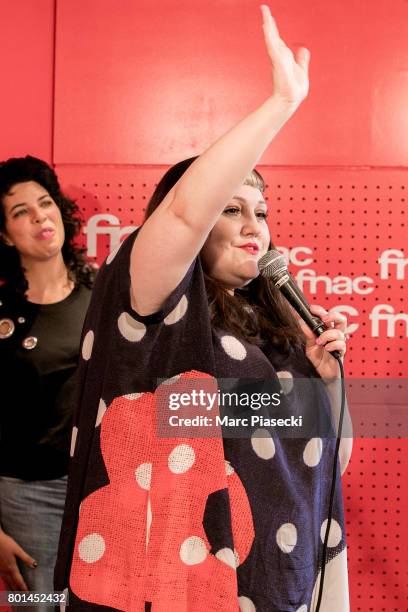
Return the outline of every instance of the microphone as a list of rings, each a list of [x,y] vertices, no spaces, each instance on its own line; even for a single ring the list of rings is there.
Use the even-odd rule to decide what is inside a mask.
[[[284,256],[276,250],[270,250],[258,260],[258,267],[262,276],[266,278],[270,278],[276,287],[285,297],[294,309],[317,337],[321,335],[328,328],[322,320],[310,312],[310,306],[289,271]],[[336,360],[341,358],[339,350],[329,352]]]

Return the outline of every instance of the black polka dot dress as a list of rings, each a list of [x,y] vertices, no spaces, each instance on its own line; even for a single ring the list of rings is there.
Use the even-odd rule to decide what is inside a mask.
[[[170,415],[177,420],[183,411],[170,407],[169,398],[198,387],[217,392],[219,380],[270,380],[281,393],[287,410],[296,415],[305,410],[330,418],[330,404],[323,385],[311,385],[306,393],[298,391],[296,380],[313,377],[313,368],[304,355],[286,358],[267,347],[259,348],[211,326],[202,270],[198,258],[159,312],[142,318],[133,310],[130,301],[129,261],[136,230],[109,256],[99,271],[83,332],[76,413],[71,444],[71,469],[56,572],[56,589],[68,591],[72,610],[113,610],[167,612],[311,612],[316,606],[322,547],[327,521],[335,438],[311,433],[308,437],[281,437],[262,424],[243,435],[222,435],[225,429],[214,424],[208,436],[168,427]],[[322,612],[345,612],[349,611],[345,535],[340,477],[338,478],[328,548]],[[202,414],[215,421],[216,405]]]

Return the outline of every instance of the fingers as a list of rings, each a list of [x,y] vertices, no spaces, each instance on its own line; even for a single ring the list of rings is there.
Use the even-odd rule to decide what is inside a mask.
[[[271,14],[270,9],[266,5],[262,5],[261,7],[263,19],[263,27],[265,43],[268,53],[270,57],[273,62],[277,62],[279,59],[279,53],[280,49],[286,47],[285,43],[281,40],[277,26],[275,21]]]
[[[340,329],[336,329],[332,328],[332,329],[327,330],[320,335],[316,340],[316,344],[321,345],[327,345],[328,342],[335,341],[340,341],[345,342],[345,335]]]
[[[308,70],[310,61],[310,52],[307,48],[303,47],[301,47],[296,50],[294,54],[296,63],[308,74]]]
[[[28,588],[20,572],[14,557],[13,558],[8,567],[3,569],[1,575],[7,584],[10,590],[15,591],[28,591]]]
[[[310,306],[310,311],[314,314],[321,318],[324,323],[329,327],[335,328],[345,332],[347,327],[347,317],[340,313],[332,309],[328,311],[321,306],[315,304]]]
[[[340,352],[343,357],[346,352],[346,341],[344,332],[339,329],[332,328],[327,330],[316,339],[316,344],[328,351],[331,352],[336,350]]]
[[[275,19],[273,18],[269,8],[267,5],[261,5],[261,9],[263,18],[263,27],[266,46],[269,53],[272,59],[277,59],[276,53],[280,50],[285,49],[288,54],[292,55],[292,52],[281,38],[279,32]],[[310,61],[310,51],[304,47],[299,47],[294,54],[294,58],[299,67],[307,74]]]
[[[23,578],[16,564],[15,566],[10,572],[6,580],[10,585],[12,590],[17,591],[28,591],[28,587]]]
[[[264,31],[271,39],[276,41],[280,40],[279,32],[275,21],[271,14],[269,7],[266,5],[261,5],[261,10],[263,18],[263,25]]]
[[[14,548],[13,552],[15,555],[17,557],[26,565],[31,568],[35,569],[38,565],[35,559],[25,552],[25,550],[16,542],[14,542]]]

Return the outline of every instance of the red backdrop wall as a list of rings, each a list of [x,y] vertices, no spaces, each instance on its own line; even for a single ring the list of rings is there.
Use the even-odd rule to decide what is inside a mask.
[[[291,268],[310,301],[341,308],[349,315],[352,337],[345,370],[354,385],[355,442],[352,460],[343,480],[348,530],[351,603],[352,611],[399,611],[408,609],[406,525],[401,517],[407,501],[402,482],[406,473],[406,345],[408,333],[408,311],[405,291],[408,259],[406,244],[408,132],[408,2],[376,0],[370,3],[314,0],[307,3],[277,0],[272,4],[282,35],[289,44],[307,44],[312,53],[310,97],[265,154],[260,168],[268,183],[267,196],[271,204],[270,227],[275,241],[290,258]],[[80,202],[86,221],[83,239],[90,256],[99,260],[142,219],[145,203],[168,164],[198,153],[270,93],[270,68],[263,48],[258,3],[254,0],[163,0],[153,3],[146,0],[17,0],[12,4],[2,0],[3,27],[0,60],[3,77],[0,158],[31,153],[53,163],[67,191]],[[364,381],[379,388],[367,394],[362,392]]]

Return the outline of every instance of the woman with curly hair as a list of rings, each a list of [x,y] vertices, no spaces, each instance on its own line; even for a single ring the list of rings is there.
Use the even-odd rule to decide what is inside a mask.
[[[73,244],[82,224],[77,205],[62,194],[56,173],[43,161],[27,155],[23,158],[13,158],[0,163],[0,343],[0,359],[2,378],[2,409],[0,416],[0,572],[11,590],[53,591],[52,578],[65,496],[72,414],[72,392],[79,351],[81,329],[90,298],[94,269],[85,261],[83,250]]]

